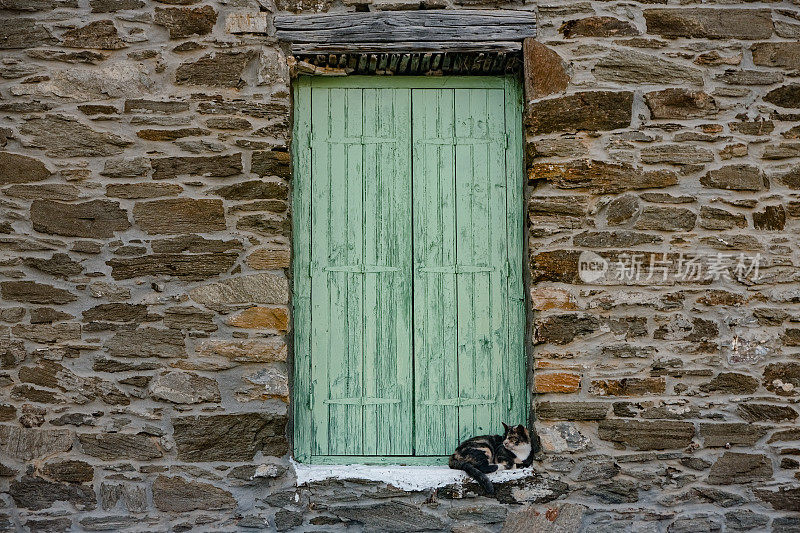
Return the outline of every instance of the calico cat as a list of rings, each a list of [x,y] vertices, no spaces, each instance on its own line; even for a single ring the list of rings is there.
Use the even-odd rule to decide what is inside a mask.
[[[534,454],[539,450],[538,441],[534,447],[528,429],[524,425],[510,426],[503,423],[505,430],[504,435],[491,435],[475,437],[462,442],[448,460],[450,468],[464,471],[478,482],[487,494],[494,494],[494,486],[485,474],[501,470],[527,467],[532,464]]]

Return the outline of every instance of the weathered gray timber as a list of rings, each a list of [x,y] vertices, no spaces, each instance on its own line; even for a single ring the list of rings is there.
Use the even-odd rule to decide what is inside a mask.
[[[434,51],[451,50],[467,51],[486,50],[519,50],[521,41],[527,37],[536,37],[536,20],[533,12],[518,10],[424,10],[412,12],[376,12],[286,16],[276,16],[274,22],[278,39],[291,42],[293,53],[303,53],[337,51]]]

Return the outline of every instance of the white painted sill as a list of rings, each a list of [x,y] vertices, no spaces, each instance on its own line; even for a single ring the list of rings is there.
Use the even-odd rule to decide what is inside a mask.
[[[452,484],[459,484],[469,479],[464,472],[452,469],[446,466],[404,466],[362,465],[357,464],[349,465],[313,465],[296,463],[292,460],[297,480],[297,486],[331,479],[338,480],[365,480],[389,484],[405,491],[418,491],[437,488]],[[524,478],[534,474],[534,469],[531,467],[522,469],[509,470],[488,474],[489,479],[495,483]]]

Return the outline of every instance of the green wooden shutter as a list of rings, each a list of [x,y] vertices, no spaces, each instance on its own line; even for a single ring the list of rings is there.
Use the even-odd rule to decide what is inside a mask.
[[[311,313],[312,455],[412,455],[411,279],[410,120],[410,90],[404,89],[311,88]]]
[[[509,242],[509,235],[522,236],[514,228],[517,218],[509,215],[509,182],[507,170],[506,90],[502,87],[467,89],[414,89],[412,99],[413,119],[414,281],[416,453],[422,455],[447,455],[463,440],[472,436],[497,432],[501,422],[525,423],[524,364],[510,359],[521,357],[523,319],[517,315],[523,310],[509,298],[518,287],[510,285],[510,276],[520,273],[511,269],[510,254],[521,256],[521,245]],[[513,185],[512,194],[522,193]]]
[[[300,461],[347,462],[355,455],[368,462],[392,462],[391,456],[447,457],[465,437],[500,431],[500,422],[526,423],[524,336],[525,321],[522,276],[522,189],[520,93],[516,80],[496,78],[424,78],[350,77],[342,79],[302,79],[295,85],[294,196],[295,438],[296,456]]]

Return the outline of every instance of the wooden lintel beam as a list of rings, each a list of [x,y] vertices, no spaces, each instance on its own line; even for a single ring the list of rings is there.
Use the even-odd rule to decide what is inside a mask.
[[[312,51],[342,49],[347,45],[351,51],[355,45],[365,51],[367,45],[372,47],[372,51],[392,51],[396,50],[425,51],[425,49],[413,47],[418,44],[429,47],[436,45],[439,51],[463,44],[474,45],[481,42],[484,51],[489,46],[496,46],[492,50],[509,50],[506,43],[511,42],[519,43],[525,38],[536,36],[536,21],[534,12],[519,10],[423,10],[419,11],[348,13],[302,15],[279,15],[274,18],[277,39],[290,42],[294,45],[307,44],[316,47]],[[304,49],[297,52],[311,52],[311,49]]]

